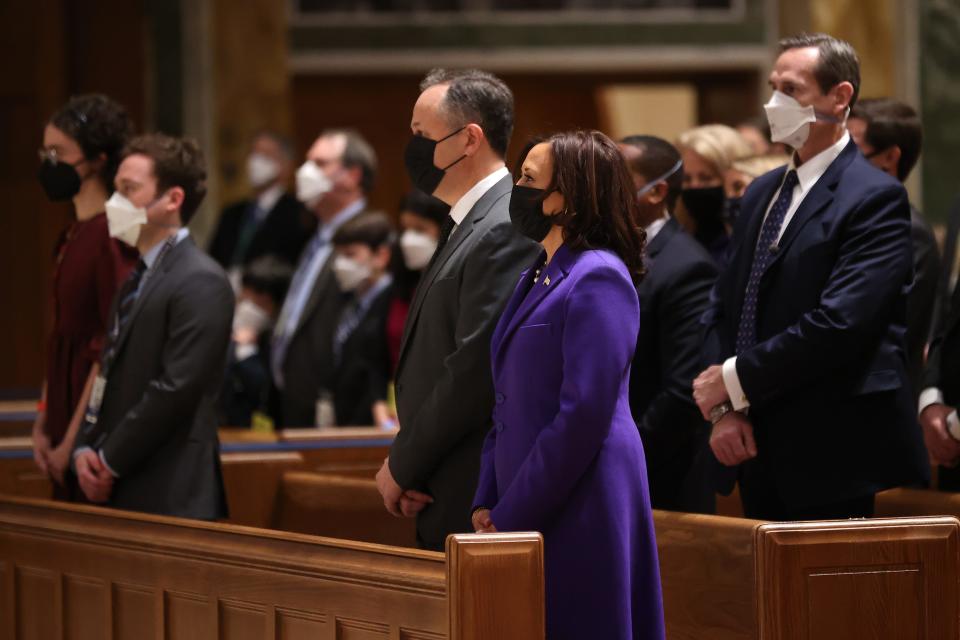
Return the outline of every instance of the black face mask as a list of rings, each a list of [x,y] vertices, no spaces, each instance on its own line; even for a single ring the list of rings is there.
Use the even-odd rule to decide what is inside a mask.
[[[38,171],[38,179],[48,199],[52,201],[63,201],[70,200],[80,191],[81,179],[74,165],[60,161],[53,163],[43,161]]]
[[[681,193],[682,200],[687,211],[697,224],[696,237],[706,241],[718,235],[725,233],[721,219],[724,203],[724,192],[722,186],[684,189]]]
[[[406,147],[404,157],[406,169],[413,185],[431,196],[443,178],[446,171],[464,159],[466,154],[443,168],[439,168],[434,165],[434,154],[437,145],[462,131],[466,125],[438,140],[434,140],[421,136],[412,136]]]
[[[544,214],[543,209],[544,190],[525,186],[515,185],[513,188],[509,205],[509,211],[512,223],[519,233],[539,243],[545,239],[553,225],[552,217]]]
[[[722,218],[725,223],[731,227],[735,225],[736,221],[740,214],[742,198],[740,197],[731,197],[724,200],[722,212]]]

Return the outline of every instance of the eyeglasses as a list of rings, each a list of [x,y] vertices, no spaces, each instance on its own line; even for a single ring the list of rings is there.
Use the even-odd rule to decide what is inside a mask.
[[[46,162],[51,164],[55,164],[62,159],[59,158],[59,152],[56,147],[46,148],[42,147],[37,150],[37,155],[41,162]],[[64,160],[62,161],[75,167],[85,162],[85,158],[81,157],[81,159],[74,163],[70,163]]]

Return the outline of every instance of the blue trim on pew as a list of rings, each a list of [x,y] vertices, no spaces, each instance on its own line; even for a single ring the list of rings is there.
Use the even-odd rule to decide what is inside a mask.
[[[37,414],[35,411],[29,411],[27,412],[0,412],[0,422],[31,422],[35,421]]]
[[[251,442],[245,442],[221,444],[221,453],[250,452],[276,452],[323,449],[356,448],[389,447],[393,441],[392,437],[378,439],[354,439],[335,440],[324,442],[309,441],[305,442],[269,442],[265,443]],[[18,450],[0,450],[0,459],[19,459],[32,458],[32,451],[28,449],[20,449]]]

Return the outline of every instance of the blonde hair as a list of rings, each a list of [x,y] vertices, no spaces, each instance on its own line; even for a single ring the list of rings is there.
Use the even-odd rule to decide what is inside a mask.
[[[701,156],[716,169],[717,173],[721,176],[730,168],[734,161],[752,155],[752,151],[749,145],[736,130],[728,126],[720,124],[710,124],[691,129],[681,134],[677,139],[676,146],[688,148]]]
[[[768,155],[757,155],[737,160],[732,163],[731,168],[754,179],[770,171],[789,163],[790,158],[786,155],[776,154]]]

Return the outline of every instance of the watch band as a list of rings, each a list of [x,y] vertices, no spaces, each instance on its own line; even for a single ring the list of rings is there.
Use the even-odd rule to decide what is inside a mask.
[[[709,415],[710,421],[712,425],[716,425],[726,414],[734,410],[731,402],[727,401],[715,406],[710,410]]]

